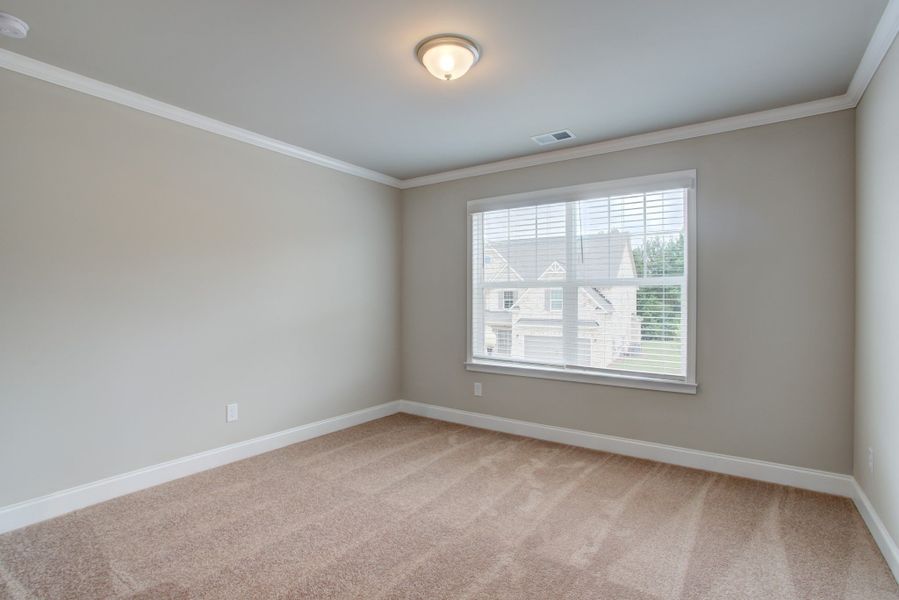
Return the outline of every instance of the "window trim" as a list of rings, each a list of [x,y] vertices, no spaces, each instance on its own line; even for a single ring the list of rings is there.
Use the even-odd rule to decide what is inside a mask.
[[[467,203],[466,361],[465,368],[470,371],[584,383],[692,394],[697,393],[696,362],[697,278],[697,231],[696,216],[697,172],[693,169],[680,171],[599,182],[472,200]],[[687,312],[686,377],[670,378],[647,374],[598,372],[586,369],[563,368],[525,363],[519,364],[473,357],[473,326],[472,297],[473,285],[472,244],[473,214],[491,210],[591,199],[596,197],[648,191],[652,188],[660,189],[665,187],[675,188],[681,187],[687,190],[687,201],[685,231],[686,240],[684,265],[687,290]]]
[[[503,310],[511,310],[514,306],[517,300],[515,296],[515,290],[502,289],[502,300]],[[510,300],[507,300],[506,295],[510,293]],[[508,301],[509,305],[505,306]]]

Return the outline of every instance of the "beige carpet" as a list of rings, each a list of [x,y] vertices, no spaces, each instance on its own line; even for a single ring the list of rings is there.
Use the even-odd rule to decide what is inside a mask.
[[[504,598],[644,600],[671,599],[899,599],[899,590],[854,507],[846,499],[400,415],[396,415],[144,491],[0,536],[0,598],[367,598]]]

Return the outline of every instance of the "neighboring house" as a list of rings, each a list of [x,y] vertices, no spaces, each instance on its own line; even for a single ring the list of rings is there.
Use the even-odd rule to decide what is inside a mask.
[[[488,353],[527,360],[532,362],[563,363],[562,340],[562,287],[493,288],[485,295],[484,320]],[[590,286],[578,288],[578,334],[577,365],[599,368],[608,367],[615,359],[639,352],[641,327],[637,311],[636,286]],[[485,243],[484,276],[486,282],[560,281],[560,287],[567,275],[565,237],[558,236]],[[636,272],[629,234],[613,232],[609,234],[586,235],[579,239],[576,269],[578,280],[597,280],[636,277]]]

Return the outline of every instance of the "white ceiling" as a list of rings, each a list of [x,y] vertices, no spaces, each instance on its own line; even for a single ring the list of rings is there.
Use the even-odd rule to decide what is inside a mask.
[[[0,38],[0,47],[229,123],[401,179],[483,163],[844,94],[888,0],[557,0],[553,1],[509,0],[324,0],[303,2],[284,0],[0,0],[0,9],[26,20],[32,28],[26,41]],[[483,46],[482,60],[463,79],[442,83],[428,74],[415,60],[414,47],[421,38],[444,31],[466,34]],[[540,149],[529,136],[563,128],[572,129],[578,139]]]

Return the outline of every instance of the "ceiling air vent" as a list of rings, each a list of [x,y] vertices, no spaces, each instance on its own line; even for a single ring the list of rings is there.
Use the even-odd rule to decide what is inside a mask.
[[[568,129],[539,135],[530,138],[533,140],[539,145],[543,146],[557,143],[575,138],[575,135]]]

